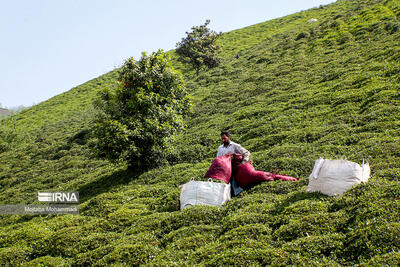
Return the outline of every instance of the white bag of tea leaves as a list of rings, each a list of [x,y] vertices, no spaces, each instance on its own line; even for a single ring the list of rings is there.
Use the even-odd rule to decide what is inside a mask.
[[[342,194],[353,186],[362,182],[367,182],[370,175],[370,168],[368,163],[359,164],[354,162],[348,161],[344,159],[340,160],[329,160],[321,158],[316,161],[313,170],[309,177],[309,184],[306,190],[308,192],[320,192],[329,196],[332,196],[338,194]]]

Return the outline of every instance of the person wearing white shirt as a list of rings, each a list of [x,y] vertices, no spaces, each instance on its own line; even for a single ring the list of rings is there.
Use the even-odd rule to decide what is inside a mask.
[[[242,155],[243,159],[242,163],[245,163],[249,161],[250,153],[249,151],[244,148],[239,144],[236,143],[230,140],[230,136],[229,132],[225,131],[224,131],[222,132],[221,133],[221,139],[223,144],[219,147],[217,153],[217,157],[219,157],[227,154],[231,154],[238,153]]]
[[[230,140],[230,136],[229,132],[225,131],[222,132],[221,133],[221,140],[223,144],[219,147],[217,153],[217,157],[223,156],[227,154],[232,154],[237,153],[241,154],[243,158],[242,163],[243,164],[249,161],[250,154],[251,153],[240,145]],[[238,184],[235,178],[235,177],[232,176],[231,182],[232,188],[232,195],[235,196],[244,190]]]

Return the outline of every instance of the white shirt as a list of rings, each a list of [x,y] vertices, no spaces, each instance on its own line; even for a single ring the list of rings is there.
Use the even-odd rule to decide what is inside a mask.
[[[230,154],[238,153],[242,155],[243,157],[243,162],[249,162],[250,152],[244,148],[239,144],[230,141],[230,143],[226,148],[223,143],[221,146],[219,146],[217,153],[217,157],[219,157],[228,154],[232,153]]]

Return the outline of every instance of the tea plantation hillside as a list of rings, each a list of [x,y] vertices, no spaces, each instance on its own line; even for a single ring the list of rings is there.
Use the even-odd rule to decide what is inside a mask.
[[[116,86],[116,71],[111,72],[0,122],[0,204],[38,204],[37,191],[80,191],[80,215],[35,216],[3,215],[0,221],[0,265],[47,266],[130,266],[134,265],[167,266],[203,265],[213,266],[226,265],[375,266],[400,264],[400,51],[400,0],[340,1],[334,3],[223,34],[221,40],[224,60],[220,67],[201,71],[197,77],[195,71],[177,61],[173,50],[174,65],[184,73],[186,82],[195,102],[195,111],[188,120],[188,130],[175,139],[175,150],[168,155],[170,165],[144,172],[96,159],[89,150],[93,141],[90,136],[94,114],[92,102],[100,88]],[[262,183],[242,193],[221,208],[198,206],[179,211],[179,185],[204,175],[216,154],[220,131],[225,129],[233,132],[232,139],[251,151],[255,168],[271,172],[277,168],[284,174],[299,177],[299,182],[277,181]],[[314,161],[321,156],[327,158],[346,158],[360,163],[364,159],[370,163],[372,172],[369,182],[355,187],[340,196],[328,197],[321,194],[305,192]]]

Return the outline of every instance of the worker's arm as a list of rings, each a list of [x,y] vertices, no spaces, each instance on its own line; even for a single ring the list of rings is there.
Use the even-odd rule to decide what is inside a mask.
[[[249,161],[250,156],[250,152],[241,146],[242,145],[236,144],[235,151],[236,153],[240,153],[243,157],[242,163],[245,163]]]

